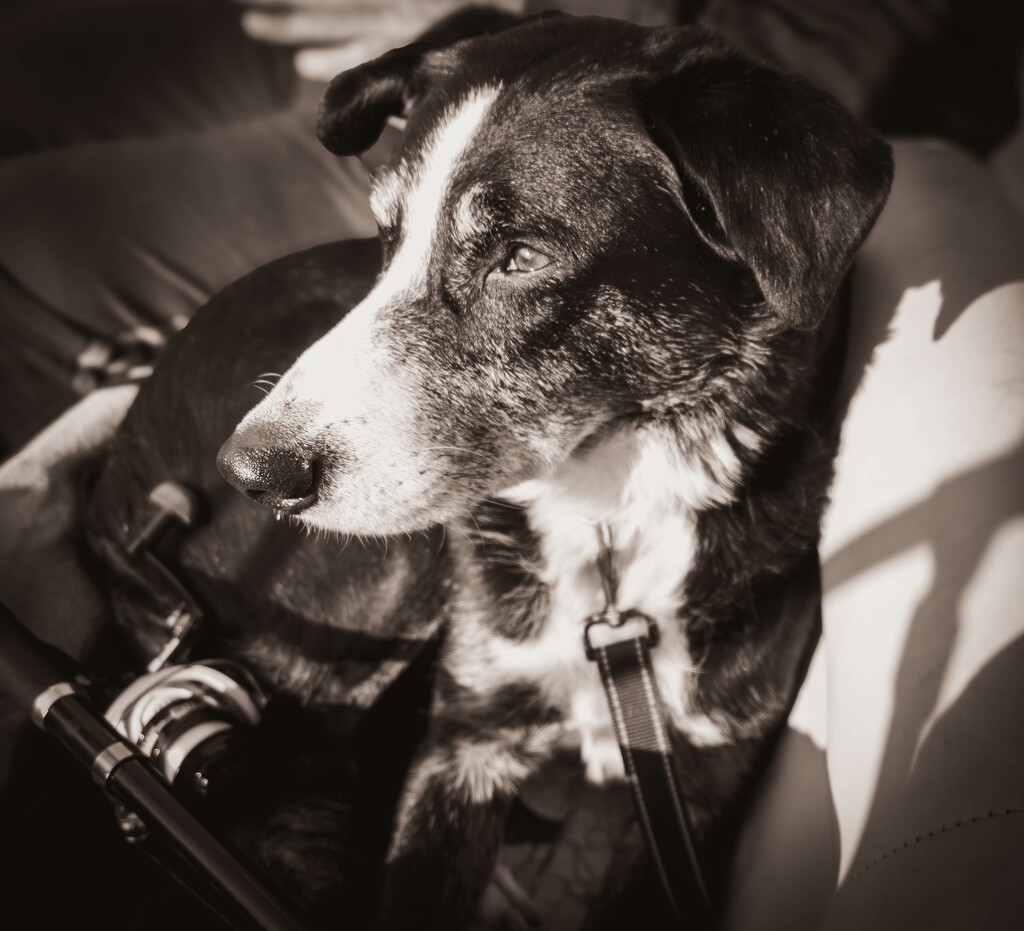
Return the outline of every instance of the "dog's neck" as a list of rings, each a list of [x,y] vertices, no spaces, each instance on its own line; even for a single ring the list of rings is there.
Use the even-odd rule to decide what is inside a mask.
[[[688,442],[664,424],[623,429],[590,446],[548,474],[506,491],[504,499],[522,509],[526,525],[516,534],[481,517],[468,534],[479,541],[471,553],[476,581],[490,580],[483,588],[493,593],[496,610],[512,605],[530,618],[514,625],[518,634],[564,617],[582,620],[605,607],[597,560],[601,545],[598,526],[609,528],[618,580],[618,607],[637,610],[666,621],[679,613],[684,579],[695,561],[698,511],[730,502],[743,477],[743,461],[737,450],[755,452],[758,438],[749,430],[716,433],[698,443]]]

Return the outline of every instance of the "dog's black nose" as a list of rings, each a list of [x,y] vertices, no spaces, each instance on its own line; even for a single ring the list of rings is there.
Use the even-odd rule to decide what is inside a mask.
[[[273,509],[290,513],[297,513],[311,506],[316,499],[320,475],[320,464],[316,458],[298,453],[285,447],[274,446],[260,441],[263,437],[249,436],[245,430],[234,433],[221,448],[217,457],[217,465],[224,478],[232,485],[257,502]]]

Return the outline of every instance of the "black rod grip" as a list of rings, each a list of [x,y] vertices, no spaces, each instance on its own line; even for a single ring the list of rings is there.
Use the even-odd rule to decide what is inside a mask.
[[[138,756],[123,761],[113,770],[108,783],[109,791],[134,811],[140,813],[149,828],[171,842],[187,859],[200,868],[207,878],[236,905],[247,926],[266,931],[303,931],[297,921],[252,874],[187,811],[164,784],[152,774],[150,767]]]
[[[116,733],[82,693],[68,692],[49,701],[42,725],[112,794],[136,812],[153,832],[171,842],[189,861],[199,866],[212,884],[228,897],[245,926],[273,931],[302,931],[301,926],[241,863],[177,799],[133,746]],[[9,610],[0,603],[0,691],[6,692],[24,712],[38,718],[37,699],[55,685],[71,681],[82,672],[70,657],[35,637],[16,620]]]

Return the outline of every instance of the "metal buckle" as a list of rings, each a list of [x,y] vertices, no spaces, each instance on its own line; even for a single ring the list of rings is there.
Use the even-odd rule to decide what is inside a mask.
[[[586,623],[583,634],[584,646],[587,660],[595,661],[597,647],[605,647],[629,640],[646,637],[650,649],[657,646],[660,641],[660,633],[656,621],[639,611],[631,610],[620,613],[615,605],[609,605],[599,614],[593,615]],[[591,630],[599,625],[604,625],[615,634],[596,646],[591,642]]]
[[[634,621],[643,621],[643,628],[638,632],[626,633],[608,638],[599,646],[608,646],[631,639],[646,637],[649,647],[658,646],[660,635],[656,621],[634,609],[621,613],[616,604],[618,581],[614,563],[614,547],[611,529],[607,523],[602,522],[596,527],[600,546],[597,558],[597,564],[606,604],[602,612],[593,615],[588,619],[583,632],[583,640],[587,659],[593,661],[596,657],[596,649],[591,640],[591,630],[598,625],[604,625],[614,631],[620,631],[627,627],[634,632],[638,626]]]

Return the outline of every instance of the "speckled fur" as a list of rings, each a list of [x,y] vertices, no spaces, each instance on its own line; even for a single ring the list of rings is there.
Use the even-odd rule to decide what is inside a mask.
[[[318,457],[319,493],[299,519],[337,533],[407,533],[445,522],[452,556],[452,591],[429,735],[408,778],[392,845],[383,924],[389,927],[464,927],[493,863],[506,810],[518,784],[562,743],[576,741],[594,780],[620,776],[597,672],[584,658],[579,636],[585,619],[601,607],[595,522],[606,521],[615,535],[622,607],[647,611],[662,627],[654,662],[694,820],[702,832],[735,801],[788,708],[814,624],[784,608],[792,576],[813,551],[831,472],[833,440],[821,413],[816,374],[835,316],[835,292],[887,195],[892,165],[888,147],[830,99],[805,84],[750,62],[699,29],[647,30],[620,23],[555,17],[439,51],[404,49],[341,76],[327,89],[321,119],[322,139],[343,154],[374,138],[389,113],[409,113],[402,151],[375,181],[374,201],[385,251],[385,273],[361,305],[305,353],[240,427]],[[507,264],[520,243],[551,258],[549,265],[523,275]]]

